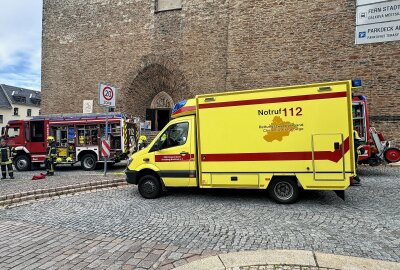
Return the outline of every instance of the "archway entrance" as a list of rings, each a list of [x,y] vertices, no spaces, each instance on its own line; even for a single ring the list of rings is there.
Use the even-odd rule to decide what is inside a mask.
[[[146,120],[151,121],[151,130],[158,131],[165,127],[165,125],[169,122],[171,113],[171,109],[173,108],[174,104],[172,99],[166,92],[162,91],[155,96],[152,100],[150,108],[146,108]]]
[[[176,64],[166,59],[157,56],[149,55],[144,58],[140,69],[135,76],[134,79],[126,89],[124,98],[125,104],[125,111],[133,115],[138,116],[143,120],[147,120],[151,121],[151,130],[155,131],[159,131],[169,122],[171,111],[175,103],[181,100],[194,96],[190,89],[182,72],[176,68]]]

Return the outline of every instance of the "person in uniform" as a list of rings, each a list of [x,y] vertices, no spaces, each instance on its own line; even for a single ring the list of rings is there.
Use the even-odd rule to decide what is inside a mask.
[[[14,179],[13,171],[12,158],[12,148],[5,143],[7,142],[3,139],[1,139],[0,156],[0,162],[1,166],[2,178],[0,179],[6,179],[7,171],[8,168],[8,172],[10,179]]]
[[[363,144],[361,139],[357,131],[354,131],[354,139],[355,157],[356,171],[357,171],[358,163],[358,159],[359,155],[361,155],[365,153],[365,149],[363,148]],[[355,186],[360,186],[361,184],[361,180],[357,174],[356,172],[356,175],[354,176],[352,185]]]
[[[46,158],[45,163],[47,171],[46,175],[49,176],[53,176],[54,174],[54,164],[57,157],[57,150],[55,141],[53,136],[49,136],[47,140],[48,142],[48,146],[46,150]]]

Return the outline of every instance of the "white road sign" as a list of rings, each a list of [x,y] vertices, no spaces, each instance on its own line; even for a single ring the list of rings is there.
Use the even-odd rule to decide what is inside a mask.
[[[355,35],[356,44],[363,44],[379,42],[383,42],[400,40],[400,20],[398,21],[388,22],[357,26],[356,29],[356,37]]]
[[[357,7],[357,15],[356,24],[359,25],[375,23],[391,21],[400,20],[400,0],[395,0],[397,1],[392,1],[362,6]]]
[[[83,100],[83,113],[93,113],[93,100]]]
[[[107,85],[109,84],[104,84],[100,83],[99,86],[99,104],[100,106],[111,107],[115,107],[116,103],[116,96],[117,90],[115,86]]]

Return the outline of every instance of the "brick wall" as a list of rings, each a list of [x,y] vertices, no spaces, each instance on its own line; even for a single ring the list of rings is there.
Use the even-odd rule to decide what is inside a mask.
[[[93,99],[97,103],[97,82],[107,81],[120,86],[117,109],[144,117],[145,110],[160,91],[166,91],[175,102],[202,93],[307,83],[358,78],[362,79],[365,86],[361,91],[368,97],[371,116],[386,119],[372,122],[390,138],[399,143],[400,85],[397,74],[400,69],[400,42],[381,43],[365,45],[354,45],[355,26],[355,0],[334,1],[322,0],[309,1],[289,0],[260,0],[256,1],[222,0],[207,1],[203,0],[182,1],[182,10],[155,13],[154,0],[122,0],[118,1],[102,0],[44,0],[42,96],[43,113],[78,112],[82,111],[82,99]],[[102,110],[96,106],[95,111]]]

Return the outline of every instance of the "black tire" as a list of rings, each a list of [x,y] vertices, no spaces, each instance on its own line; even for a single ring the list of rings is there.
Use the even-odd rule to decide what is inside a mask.
[[[95,169],[96,168],[97,160],[95,155],[93,154],[86,154],[82,157],[81,162],[81,167],[86,171],[91,171]]]
[[[299,188],[295,180],[290,178],[277,178],[271,182],[268,188],[269,196],[273,199],[278,203],[285,204],[289,204],[293,203],[297,201],[299,197]]]
[[[154,199],[160,196],[162,190],[160,182],[158,178],[152,175],[146,175],[142,177],[139,179],[138,189],[141,196],[147,199]]]
[[[14,160],[14,164],[17,171],[30,171],[31,169],[31,161],[29,156],[25,155],[18,155]]]

